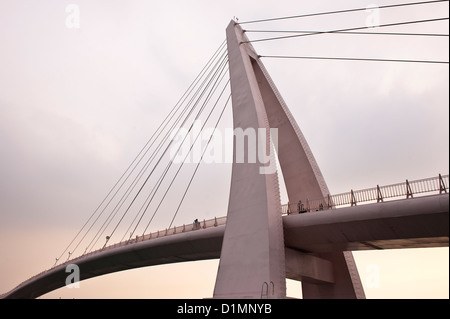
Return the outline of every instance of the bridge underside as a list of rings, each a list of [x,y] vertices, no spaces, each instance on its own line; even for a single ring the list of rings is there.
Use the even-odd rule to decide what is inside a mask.
[[[352,207],[307,214],[299,218],[295,215],[286,216],[284,220],[284,226],[287,231],[285,235],[285,246],[307,252],[327,253],[333,251],[349,251],[377,249],[420,248],[448,246],[449,223],[448,212],[448,202],[449,194],[425,197]]]
[[[434,247],[449,247],[449,194],[396,201],[302,214],[291,215],[283,217],[286,252],[286,274],[288,278],[301,280],[305,283],[320,283],[332,287],[339,274],[335,274],[330,257],[337,252],[359,250]],[[203,229],[140,242],[120,247],[78,259],[74,262],[79,266],[81,280],[119,271],[142,267],[188,261],[215,259],[220,257],[225,226],[220,226],[213,228]],[[6,298],[35,298],[63,286],[68,275],[63,264],[47,272],[41,274],[20,285],[1,297]]]

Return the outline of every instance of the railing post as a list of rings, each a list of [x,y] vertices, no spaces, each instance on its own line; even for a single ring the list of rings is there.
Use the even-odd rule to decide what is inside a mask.
[[[381,192],[381,190],[378,184],[377,187],[377,203],[382,202],[383,202],[383,196]]]
[[[446,193],[447,193],[446,186],[441,174],[439,174],[439,181],[440,189],[439,194]]]
[[[408,180],[406,180],[407,197],[407,199],[411,197],[412,198],[413,198],[413,194]]]
[[[351,206],[356,206],[357,204],[357,202],[355,198],[353,190],[351,190]]]
[[[328,209],[331,209],[332,207],[332,202],[330,194],[328,194],[327,199],[327,203]]]

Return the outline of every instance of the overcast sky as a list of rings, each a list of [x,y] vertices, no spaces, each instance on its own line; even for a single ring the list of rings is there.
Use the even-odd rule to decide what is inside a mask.
[[[0,5],[0,212],[0,293],[5,292],[27,278],[49,267],[97,206],[225,38],[225,28],[235,15],[241,21],[405,2],[400,0],[384,1],[343,0],[305,1],[284,0],[276,1],[119,1],[1,0]],[[449,123],[448,64],[284,60],[268,59],[263,61],[308,141],[330,190],[334,193],[447,174],[449,159]],[[334,34],[255,43],[254,47],[260,55],[279,55],[431,60],[448,60],[448,37],[418,37],[343,35]],[[159,266],[87,280],[77,292],[63,290],[55,291],[48,297],[211,297],[217,268],[216,260],[182,265]],[[365,289],[369,298],[431,297],[448,298],[448,248],[355,254],[363,281],[368,265],[377,265],[381,270],[382,286],[375,289]],[[198,175],[197,183],[180,221],[226,215],[230,173],[230,164],[209,165]],[[247,30],[328,30],[365,26],[371,12],[364,12],[257,24],[242,25]],[[448,3],[383,10],[379,12],[379,24],[447,17]],[[378,31],[448,33],[448,21],[387,28]],[[201,274],[205,286],[193,289],[188,274]],[[222,121],[222,127],[232,127],[230,108]],[[248,33],[251,40],[269,36],[265,34]],[[435,266],[432,274],[420,271]]]

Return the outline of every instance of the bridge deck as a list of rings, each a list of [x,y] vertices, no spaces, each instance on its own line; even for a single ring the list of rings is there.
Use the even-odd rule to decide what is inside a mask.
[[[433,247],[449,247],[449,194],[443,194],[395,201],[301,214],[293,214],[283,217],[285,246],[305,253],[356,250]],[[80,280],[129,269],[163,264],[219,258],[225,226],[222,221],[221,223],[212,223],[211,227],[176,233],[172,235],[118,244],[107,249],[72,260],[32,277],[1,297],[6,298],[34,298],[64,286],[67,275],[65,271],[67,264],[76,263],[80,268]]]

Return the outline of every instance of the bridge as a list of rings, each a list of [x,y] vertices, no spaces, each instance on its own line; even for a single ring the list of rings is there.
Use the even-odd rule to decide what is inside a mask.
[[[349,251],[415,248],[448,247],[449,241],[449,175],[406,182],[368,189],[352,191],[312,201],[308,209],[304,210],[297,203],[295,208],[288,204],[284,205],[282,210],[286,255],[286,278],[307,282],[330,284],[336,281],[332,265],[326,260],[312,256],[311,252],[319,252],[325,254],[336,251]],[[226,222],[226,216],[190,224],[176,226],[120,242],[74,258],[40,273],[23,282],[7,293],[0,295],[0,298],[35,298],[66,285],[67,269],[69,265],[75,264],[82,269],[81,280],[129,269],[173,263],[220,258]],[[312,264],[320,266],[311,272]],[[322,202],[333,203],[323,208]]]
[[[324,178],[303,134],[262,62],[267,56],[259,56],[239,22],[231,21],[226,30],[227,40],[220,47],[144,148],[59,258],[53,267],[27,280],[0,298],[35,298],[67,284],[67,266],[76,265],[80,270],[80,280],[128,269],[179,262],[215,259],[220,259],[213,298],[286,298],[286,278],[302,281],[303,298],[366,298],[351,251],[403,248],[448,247],[448,175],[412,181],[331,195]],[[215,131],[230,100],[232,106],[234,127],[232,171],[227,216],[177,226],[173,225],[201,161],[216,162],[219,151],[207,152],[215,139]],[[179,203],[174,209],[169,227],[155,232],[147,231],[170,190],[177,185],[176,180],[183,166],[191,160],[197,164]],[[74,253],[108,207],[113,208],[81,255],[73,259]],[[219,104],[224,105],[206,139],[206,147],[197,148],[195,143]],[[117,244],[111,245],[124,221],[137,205],[137,210],[124,236]],[[283,174],[288,203],[281,206],[278,170]],[[143,221],[158,192],[162,193],[147,224]],[[213,105],[206,117],[204,125],[199,129],[199,119],[209,105]],[[449,64],[442,61],[396,61],[403,62]],[[106,242],[98,248],[99,239],[106,234]],[[138,227],[144,227],[143,235],[138,235]],[[59,265],[67,252],[69,258]],[[335,30],[329,32],[343,32],[351,30]],[[114,219],[117,224],[108,229]],[[227,98],[227,88],[232,91]]]

